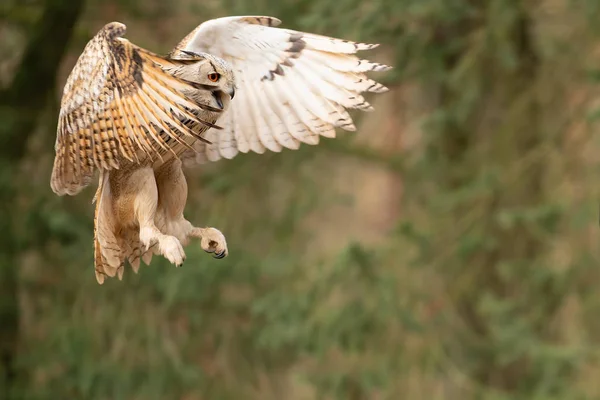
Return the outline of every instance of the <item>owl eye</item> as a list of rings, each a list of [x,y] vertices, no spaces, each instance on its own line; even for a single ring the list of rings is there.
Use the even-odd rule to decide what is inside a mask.
[[[208,79],[213,82],[217,82],[219,80],[220,76],[220,74],[216,73],[211,73],[209,74],[208,75]]]

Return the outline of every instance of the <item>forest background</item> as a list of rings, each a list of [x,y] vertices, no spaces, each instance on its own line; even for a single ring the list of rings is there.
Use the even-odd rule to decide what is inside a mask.
[[[424,399],[600,399],[600,292],[598,204],[600,200],[600,102],[600,0],[257,0],[253,1],[215,0],[1,0],[0,11],[0,399],[179,399],[183,400],[218,399]],[[94,185],[75,197],[55,197],[49,186],[59,102],[65,80],[85,44],[107,21],[124,22],[129,41],[163,54],[200,23],[210,18],[242,14],[276,16],[285,27],[382,45],[363,56],[395,66],[393,72],[372,75],[390,87],[388,94],[368,97],[377,110],[369,114],[352,113],[358,123],[358,133],[338,133],[338,139],[277,154],[243,155],[189,172],[190,193],[186,213],[195,224],[219,227],[228,238],[230,257],[215,261],[194,244],[188,246],[186,266],[177,270],[159,257],[137,275],[127,269],[124,279],[97,284],[93,274],[92,222]]]

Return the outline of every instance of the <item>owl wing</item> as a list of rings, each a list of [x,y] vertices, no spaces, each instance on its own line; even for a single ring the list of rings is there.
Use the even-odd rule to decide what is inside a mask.
[[[119,167],[123,159],[139,163],[141,158],[153,160],[160,159],[176,145],[191,148],[187,141],[191,138],[204,140],[180,121],[194,121],[218,128],[211,121],[199,121],[200,109],[218,112],[219,110],[192,101],[184,94],[203,86],[176,78],[162,69],[172,62],[136,46],[122,38],[125,32],[125,25],[115,22],[105,25],[88,44],[79,58],[66,83],[61,103],[55,147],[56,152],[51,180],[51,190],[60,195],[74,195],[90,183],[95,167],[107,170]]]
[[[284,148],[298,149],[301,143],[318,144],[320,136],[335,137],[335,128],[353,131],[355,127],[347,109],[373,110],[360,93],[367,92],[384,93],[388,88],[366,77],[367,71],[386,71],[392,67],[360,59],[355,55],[356,51],[374,49],[377,45],[358,43],[286,29],[276,28],[282,21],[272,17],[245,16],[221,18],[207,21],[199,26],[178,44],[170,55],[176,59],[181,52],[206,52],[222,58],[232,64],[238,89],[229,109],[219,120],[224,129],[218,132],[210,128],[206,133],[206,138],[212,143],[194,143],[196,153],[187,151],[182,156],[186,164],[232,158],[240,152],[250,152],[262,153],[268,150],[279,152]]]

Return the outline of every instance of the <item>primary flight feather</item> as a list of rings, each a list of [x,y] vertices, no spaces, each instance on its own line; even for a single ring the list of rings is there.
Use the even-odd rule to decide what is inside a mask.
[[[358,58],[355,53],[378,46],[338,39],[276,27],[282,22],[273,17],[244,16],[214,19],[200,25],[186,37],[166,56],[160,56],[139,47],[124,39],[125,26],[117,22],[107,24],[90,40],[72,71],[65,86],[60,110],[51,185],[54,193],[74,195],[90,183],[95,169],[100,170],[100,182],[96,193],[95,232],[94,239],[96,279],[102,284],[105,276],[122,276],[127,261],[137,273],[140,259],[149,263],[153,254],[160,254],[180,266],[186,257],[183,248],[192,237],[200,238],[202,248],[222,259],[228,252],[225,237],[216,228],[196,228],[182,216],[188,190],[181,166],[233,158],[239,153],[298,149],[301,144],[318,144],[320,136],[334,138],[336,128],[352,131],[356,129],[346,109],[373,110],[361,93],[388,91],[384,86],[368,78],[365,72],[389,70],[388,66]]]

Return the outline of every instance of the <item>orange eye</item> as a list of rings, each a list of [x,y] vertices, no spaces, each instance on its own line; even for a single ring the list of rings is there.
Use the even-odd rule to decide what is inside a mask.
[[[220,76],[218,73],[210,73],[212,74],[208,74],[208,79],[213,82],[217,82],[219,80]]]

